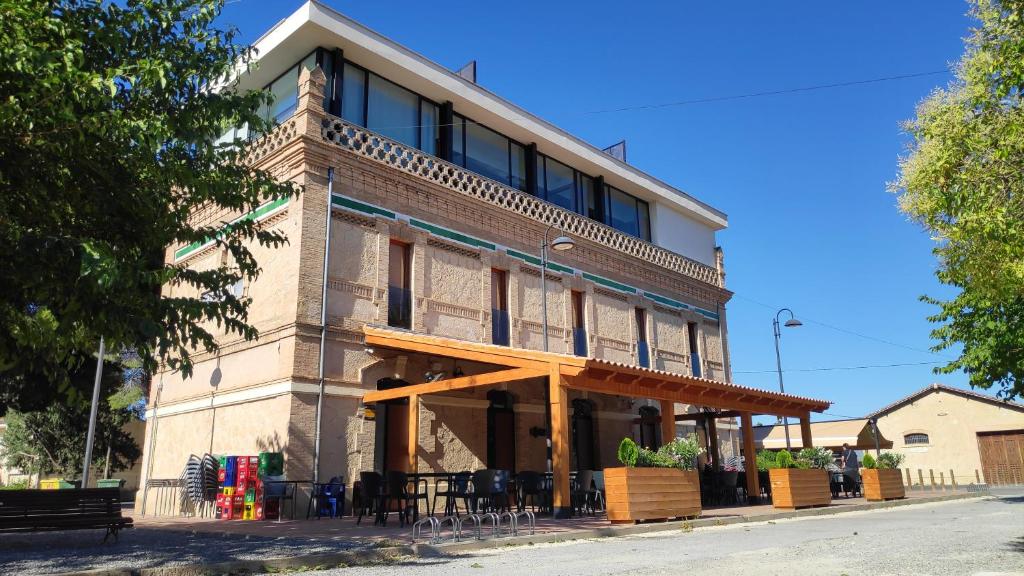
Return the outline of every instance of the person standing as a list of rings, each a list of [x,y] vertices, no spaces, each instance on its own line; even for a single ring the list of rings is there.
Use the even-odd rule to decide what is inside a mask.
[[[857,453],[848,443],[844,443],[841,456],[841,466],[844,476],[844,483],[851,482],[855,485],[846,487],[845,492],[850,492],[859,493],[860,476],[859,471],[860,465]]]

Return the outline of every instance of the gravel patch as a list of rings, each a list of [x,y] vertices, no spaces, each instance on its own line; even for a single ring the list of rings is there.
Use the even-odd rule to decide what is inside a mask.
[[[355,550],[368,547],[369,543],[340,540],[320,540],[302,537],[269,537],[134,528],[121,531],[119,542],[102,543],[104,530],[81,530],[62,532],[0,535],[0,574],[37,575],[86,570],[128,568],[136,569],[152,567],[225,562],[235,560],[255,560]]]

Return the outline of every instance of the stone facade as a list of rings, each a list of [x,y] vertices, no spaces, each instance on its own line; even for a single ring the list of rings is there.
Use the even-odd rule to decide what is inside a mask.
[[[491,269],[507,271],[511,347],[542,349],[542,297],[538,261],[540,242],[549,223],[583,218],[546,203],[541,218],[467,194],[460,174],[446,184],[396,167],[396,154],[369,156],[342,144],[329,130],[341,121],[326,115],[322,107],[323,74],[318,70],[301,74],[298,109],[290,119],[254,145],[252,163],[304,186],[304,193],[268,213],[261,223],[285,232],[290,242],[276,249],[252,247],[263,274],[243,290],[252,300],[249,318],[261,335],[252,343],[224,335],[219,354],[197,353],[193,378],[159,373],[150,406],[143,466],[146,478],[177,478],[190,454],[245,454],[274,449],[286,453],[286,475],[292,479],[312,479],[319,380],[321,294],[328,193],[327,167],[334,168],[331,232],[327,287],[327,328],[319,478],[343,475],[348,482],[362,471],[385,465],[384,406],[371,411],[361,405],[362,392],[376,389],[380,378],[401,378],[415,384],[439,363],[448,374],[457,369],[451,361],[411,354],[383,357],[363,346],[362,325],[388,323],[389,242],[396,239],[411,246],[412,331],[490,344],[492,336]],[[689,333],[694,330],[703,376],[728,381],[729,371],[724,307],[731,295],[723,286],[724,268],[707,268],[594,223],[571,251],[553,254],[547,280],[550,349],[573,354],[571,294],[582,291],[588,355],[627,364],[639,363],[635,308],[645,309],[652,368],[688,374],[692,372]],[[419,409],[419,471],[473,469],[487,466],[488,389],[423,397]],[[492,387],[513,395],[515,468],[544,470],[546,441],[535,431],[546,428],[544,381],[525,381]],[[568,398],[593,402],[594,462],[599,467],[615,465],[615,449],[623,436],[638,434],[638,408],[655,402],[571,391]],[[215,248],[168,247],[167,259],[196,267],[216,266],[227,257]],[[236,215],[196,213],[196,218],[217,222]],[[469,363],[458,366],[466,375],[487,370]],[[168,295],[180,295],[180,288],[167,288]]]

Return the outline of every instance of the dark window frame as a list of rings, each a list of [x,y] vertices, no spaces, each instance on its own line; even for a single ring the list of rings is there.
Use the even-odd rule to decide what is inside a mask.
[[[927,433],[919,432],[904,434],[904,445],[919,445],[930,444],[930,438]]]

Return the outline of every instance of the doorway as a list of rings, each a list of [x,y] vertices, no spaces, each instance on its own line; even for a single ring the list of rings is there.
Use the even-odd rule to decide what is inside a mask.
[[[511,394],[506,391],[492,390],[486,394],[490,404],[487,410],[487,467],[491,469],[507,470],[514,473],[516,469],[515,462],[516,453],[514,400]]]

